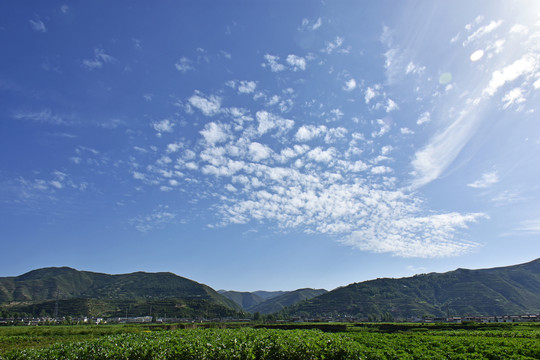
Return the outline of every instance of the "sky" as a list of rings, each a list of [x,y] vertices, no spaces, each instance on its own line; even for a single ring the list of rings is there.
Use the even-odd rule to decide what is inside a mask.
[[[16,276],[40,267],[68,266],[81,270],[118,274],[137,271],[174,273],[219,289],[243,291],[333,288],[381,277],[403,277],[423,273],[504,266],[531,261],[540,254],[540,1],[261,1],[90,1],[6,1],[0,3],[0,239],[1,251],[0,276]]]

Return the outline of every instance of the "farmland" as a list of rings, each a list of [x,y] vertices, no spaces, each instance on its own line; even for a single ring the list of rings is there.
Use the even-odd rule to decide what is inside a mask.
[[[218,324],[204,328],[168,330],[159,326],[76,326],[0,327],[0,359],[206,359],[454,359],[540,359],[540,324],[398,324],[358,323],[333,327],[329,324],[322,328],[327,331],[318,330],[319,326],[293,325],[269,327],[261,327]]]

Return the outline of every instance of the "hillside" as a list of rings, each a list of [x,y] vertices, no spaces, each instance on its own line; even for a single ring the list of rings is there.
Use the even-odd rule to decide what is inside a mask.
[[[242,310],[236,303],[222,296],[206,285],[169,273],[150,273],[138,272],[129,274],[113,275],[83,271],[64,267],[38,269],[16,277],[8,277],[0,278],[0,303],[5,310],[30,313],[36,315],[43,313],[53,314],[58,299],[58,314],[78,314],[100,316],[116,316],[123,313],[132,312],[132,316],[149,315],[150,307],[154,313],[162,309],[172,316],[196,317],[201,316],[230,316]]]
[[[221,295],[233,301],[240,306],[245,310],[257,305],[266,300],[258,295],[254,293],[248,292],[226,291],[218,291]]]
[[[300,289],[293,291],[287,292],[283,294],[269,299],[247,309],[249,312],[254,313],[258,312],[262,314],[269,314],[278,312],[284,309],[285,307],[293,305],[307,299],[310,299],[325,293],[327,292],[327,290],[321,289],[307,289]]]
[[[269,314],[281,311],[285,307],[293,305],[303,300],[309,299],[327,292],[326,290],[322,289],[317,290],[313,289],[299,289],[294,291],[281,291],[269,292],[263,291],[251,292],[219,291],[220,294],[230,299],[241,306],[245,310],[251,313],[256,313]]]
[[[388,318],[401,319],[413,317],[434,316],[495,315],[533,313],[540,313],[540,258],[528,263],[512,266],[488,269],[475,270],[459,269],[445,273],[434,273],[418,275],[409,278],[393,279],[386,278],[357,283],[336,289],[320,296],[304,301],[285,309],[284,313],[293,316],[353,316],[359,318]]]
[[[258,296],[259,296],[265,300],[268,300],[275,297],[282,295],[283,295],[288,292],[286,291],[265,291],[259,290],[252,293],[254,294]]]

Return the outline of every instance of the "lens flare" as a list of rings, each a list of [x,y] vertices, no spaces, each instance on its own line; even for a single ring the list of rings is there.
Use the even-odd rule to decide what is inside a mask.
[[[439,78],[439,83],[444,85],[450,83],[452,81],[452,77],[451,73],[446,72],[446,73],[441,74]]]
[[[482,50],[477,50],[470,55],[470,60],[474,62],[479,60],[483,57],[484,53],[484,51]]]

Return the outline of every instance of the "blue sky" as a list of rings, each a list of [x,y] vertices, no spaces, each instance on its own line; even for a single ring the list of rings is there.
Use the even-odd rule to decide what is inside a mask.
[[[489,1],[378,1],[218,1],[109,2],[5,1],[0,6],[0,234],[2,250],[1,276],[14,276],[39,267],[66,265],[82,270],[112,273],[169,271],[222,290],[290,290],[303,287],[332,288],[379,277],[401,277],[421,273],[510,265],[540,257],[540,105],[540,4],[536,1]]]

